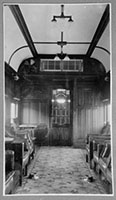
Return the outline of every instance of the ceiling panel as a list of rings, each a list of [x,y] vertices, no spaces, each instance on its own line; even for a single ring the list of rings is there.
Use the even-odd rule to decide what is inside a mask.
[[[97,46],[99,46],[104,48],[109,51],[107,52],[101,49],[98,49],[96,48],[93,53],[92,56],[93,57],[97,59],[102,62],[106,70],[106,72],[107,70],[108,72],[111,67],[111,52],[110,45],[111,41],[110,32],[110,26],[109,23],[104,32],[104,33],[100,39]]]
[[[8,62],[11,55],[16,49],[23,45],[26,45],[26,43],[20,30],[10,10],[8,6],[5,6],[4,9],[4,58],[6,62]],[[15,69],[15,64],[13,66]],[[17,59],[18,59],[18,57],[14,58]]]
[[[12,58],[11,59],[9,65],[10,63],[10,67],[11,66],[16,70],[14,71],[18,71],[18,68],[21,63],[24,59],[26,59],[30,57],[32,57],[32,55],[29,48],[26,48],[22,49],[16,52]]]
[[[67,19],[58,19],[57,22],[51,22],[53,15],[60,15],[61,11],[61,5],[59,4],[18,4],[21,10],[25,20],[30,33],[34,42],[56,42],[61,40],[61,32],[63,32],[63,40],[69,42],[91,42],[92,39],[99,23],[105,9],[106,4],[64,4],[64,15],[72,15],[74,22],[68,22]],[[24,45],[27,45],[21,32],[8,6],[4,6],[4,42],[5,46],[4,47],[5,61],[9,62],[8,61],[13,52],[18,48]],[[79,44],[69,44],[63,48],[64,53],[73,54],[86,54],[89,45]],[[21,50],[15,54],[11,60],[11,66],[16,70],[21,61],[28,57],[32,56],[30,51],[28,48]],[[61,52],[60,46],[53,44],[45,45],[36,44],[37,51],[41,54],[52,54]],[[107,28],[99,43],[101,45],[106,48],[109,48],[109,28]],[[95,50],[92,56],[99,58],[98,54],[94,53],[101,50]]]
[[[40,5],[42,4],[38,5],[20,5],[22,12],[32,36],[33,40],[36,41],[40,40],[41,41],[56,41],[60,38],[59,37],[61,31],[64,31],[64,39],[68,41],[91,41],[92,38],[99,22],[104,11],[106,5],[104,3],[102,6],[96,5],[78,5],[80,4],[70,5],[68,4],[64,5],[64,11],[65,15],[72,15],[74,22],[68,22],[67,19],[58,19],[57,22],[51,22],[53,15],[60,15],[60,8],[61,6],[56,4],[54,5],[49,5],[51,4],[45,5]]]
[[[109,51],[110,51],[110,24],[108,24],[105,30],[103,35],[101,37],[98,43],[98,46],[101,46],[105,48]]]

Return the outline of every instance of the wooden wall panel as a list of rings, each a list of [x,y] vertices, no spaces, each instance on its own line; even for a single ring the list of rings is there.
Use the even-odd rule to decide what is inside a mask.
[[[78,86],[80,85],[75,83],[77,82],[75,80],[74,89],[74,94],[73,94],[75,99],[73,101],[73,109],[74,107],[73,114],[73,142],[75,143],[80,139],[85,139],[87,134],[90,133],[99,133],[104,125],[104,123],[108,121],[111,122],[110,115],[110,107],[109,102],[107,103],[103,102],[101,98],[100,91],[98,92],[95,87],[91,84],[88,86],[85,84]]]
[[[12,74],[13,71],[12,70],[7,73],[9,74],[5,74],[5,114],[4,112],[5,118],[5,126],[9,127],[10,130],[11,126],[11,103],[16,101],[14,99],[14,98],[18,98],[19,99],[20,92],[19,91],[19,86],[15,80],[13,79]],[[10,70],[10,69],[9,65],[7,69]],[[6,71],[6,68],[5,69]]]
[[[89,109],[86,109],[86,121],[85,125],[86,127],[86,131],[85,135],[88,135],[86,134],[91,132],[91,123],[92,123],[91,119],[92,121],[91,117],[92,119],[91,114],[91,109],[87,108]]]
[[[29,121],[30,115],[29,102],[25,102],[24,104],[23,102],[22,109],[22,124],[29,124],[30,119]]]
[[[101,105],[97,107],[97,112],[98,110],[97,116],[98,126],[97,127],[97,131],[100,131],[102,129],[104,122],[104,116],[103,109],[103,105]]]
[[[25,102],[22,102],[22,119],[21,124],[34,124],[38,125],[40,123],[46,123],[49,127],[49,104],[45,102],[33,101],[29,101]]]
[[[39,108],[39,103],[35,102],[30,102],[30,109],[29,107],[30,111],[30,123],[33,124],[38,124],[39,120],[38,114]]]
[[[6,126],[10,126],[11,112],[11,101],[6,95],[5,100],[5,124]]]
[[[93,133],[97,133],[97,126],[98,128],[97,123],[97,107],[94,107],[93,110],[92,114],[93,112],[93,118],[92,116],[93,121],[92,126],[93,124]]]
[[[41,103],[41,123],[44,123],[46,120],[46,107],[45,103]]]
[[[65,146],[72,145],[72,141],[71,128],[69,127],[54,127],[50,129],[49,132],[49,145],[54,145],[52,146],[56,145],[61,146]]]
[[[111,106],[110,104],[109,104],[107,104],[107,121],[109,121],[111,125]]]
[[[46,123],[48,126],[49,122],[49,107],[47,106],[50,106],[46,103],[41,103],[40,106],[40,111],[41,115],[40,120],[41,123]]]

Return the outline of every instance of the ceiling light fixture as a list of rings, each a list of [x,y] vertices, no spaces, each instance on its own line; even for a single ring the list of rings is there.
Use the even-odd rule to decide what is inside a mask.
[[[65,19],[67,18],[68,20],[68,22],[73,22],[72,16],[70,15],[71,16],[67,15],[64,15],[64,5],[61,5],[61,14],[59,16],[55,15],[54,15],[52,20],[50,21],[55,22],[57,22],[56,18]]]
[[[54,56],[54,60],[58,61],[59,60],[66,60],[64,61],[70,60],[69,56],[65,53],[63,52],[63,48],[61,48],[61,53],[57,53],[55,57]]]
[[[61,46],[61,53],[57,53],[54,59],[55,60],[60,60],[58,59],[63,60],[70,60],[70,59],[66,53],[63,53],[63,46],[68,44],[67,43],[67,42],[63,40],[63,32],[61,32],[61,41],[57,41],[57,45]]]

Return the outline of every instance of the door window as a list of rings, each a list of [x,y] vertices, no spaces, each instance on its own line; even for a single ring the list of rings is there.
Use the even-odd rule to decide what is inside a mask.
[[[52,126],[58,126],[69,125],[70,123],[70,91],[65,89],[57,89],[52,91],[52,113],[51,117],[52,121]]]

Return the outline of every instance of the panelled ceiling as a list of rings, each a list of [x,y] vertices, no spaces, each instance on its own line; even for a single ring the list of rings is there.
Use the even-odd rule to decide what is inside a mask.
[[[68,43],[72,42],[75,43],[81,42],[84,44],[68,44],[63,47],[63,52],[69,54],[86,55],[90,44],[85,44],[85,42],[91,42],[97,29],[104,12],[106,8],[107,4],[64,4],[64,15],[71,15],[74,21],[69,23],[67,19],[58,19],[57,22],[52,22],[53,15],[60,15],[61,11],[61,4],[19,4],[19,7],[23,16],[33,42],[37,42],[40,44],[34,44],[38,54],[56,54],[61,52],[61,47],[56,44],[50,44],[50,42],[54,42],[61,41],[61,32],[63,32],[63,40]],[[4,4],[4,60],[8,63],[11,56],[15,50],[23,46],[26,46],[27,44],[21,31],[9,6]],[[10,65],[17,71],[20,64],[23,60],[32,56],[30,49],[26,47],[21,49],[15,53],[10,61]],[[108,72],[110,68],[110,55],[105,51],[99,48],[95,48],[90,56],[97,59],[103,63]],[[99,40],[97,46],[104,48],[110,53],[110,23],[108,23]],[[44,43],[49,42],[49,45]]]

